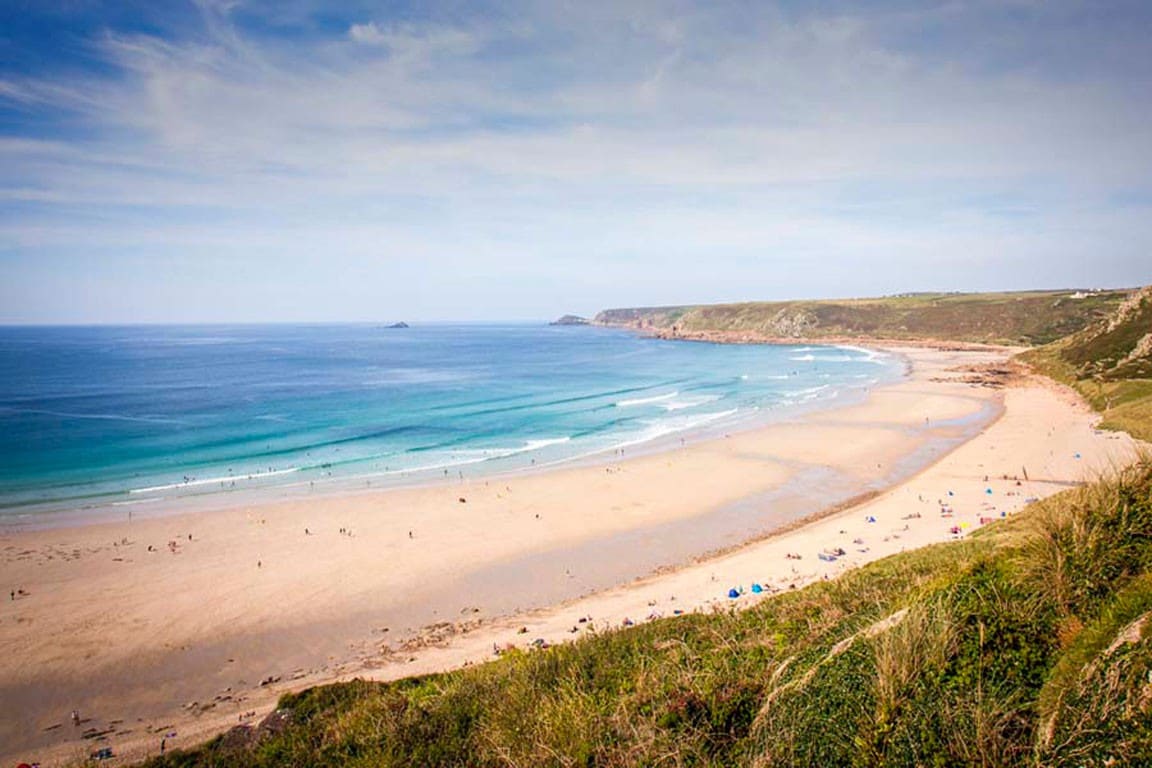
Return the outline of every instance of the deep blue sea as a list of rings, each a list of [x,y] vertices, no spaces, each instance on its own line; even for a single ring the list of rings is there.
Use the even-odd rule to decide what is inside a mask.
[[[192,499],[227,503],[231,494],[260,491],[276,494],[407,483],[520,470],[645,449],[664,442],[740,428],[834,400],[901,375],[899,360],[856,348],[717,345],[656,340],[615,329],[537,325],[431,324],[396,330],[368,324],[313,325],[73,327],[0,327],[0,521],[27,523],[58,512],[150,512]]]

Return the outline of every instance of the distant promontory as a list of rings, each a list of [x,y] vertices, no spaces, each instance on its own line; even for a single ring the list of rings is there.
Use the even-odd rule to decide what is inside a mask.
[[[1053,290],[992,293],[910,293],[874,298],[787,301],[607,309],[594,316],[593,325],[633,328],[655,337],[735,342],[814,340],[842,342],[854,339],[936,341],[1029,346],[1045,344],[1081,330],[1110,315],[1134,292],[1130,289],[1107,290]]]
[[[575,315],[567,314],[550,323],[550,325],[557,326],[572,326],[589,325],[590,321],[586,318]]]

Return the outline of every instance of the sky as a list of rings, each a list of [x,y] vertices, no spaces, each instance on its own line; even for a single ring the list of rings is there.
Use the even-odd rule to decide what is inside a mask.
[[[1133,286],[1152,282],[1152,3],[1060,0],[598,2],[231,0],[0,0],[0,323],[519,320],[592,313],[607,307],[894,294],[909,291]]]

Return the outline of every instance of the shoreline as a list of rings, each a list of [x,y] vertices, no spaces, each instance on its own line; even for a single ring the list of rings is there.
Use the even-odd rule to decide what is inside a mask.
[[[263,582],[279,555],[267,555],[269,570],[247,567],[241,575],[223,570],[221,597],[227,597],[234,614],[248,629],[232,637],[233,644],[219,650],[225,653],[256,644],[264,665],[248,663],[247,687],[231,686],[209,699],[201,695],[194,707],[184,709],[184,702],[165,710],[156,701],[138,702],[145,715],[131,728],[123,727],[106,734],[108,744],[135,758],[145,756],[158,740],[157,727],[175,728],[179,734],[168,741],[174,746],[190,744],[212,732],[246,721],[244,713],[266,710],[281,692],[355,676],[389,678],[453,668],[492,657],[492,645],[526,644],[539,638],[550,644],[585,631],[572,620],[571,613],[594,614],[597,627],[618,626],[625,616],[642,621],[645,613],[669,612],[672,601],[678,603],[676,610],[706,610],[725,601],[718,577],[700,582],[700,571],[739,569],[741,563],[764,551],[806,542],[803,569],[796,569],[792,560],[784,564],[793,570],[776,573],[781,564],[778,553],[764,565],[765,582],[777,587],[790,579],[795,583],[819,577],[819,570],[811,571],[815,554],[807,542],[838,534],[821,530],[831,522],[873,506],[919,482],[924,476],[999,429],[1009,416],[1020,421],[1011,409],[980,427],[977,436],[964,435],[959,427],[939,426],[940,436],[958,441],[939,456],[924,456],[909,473],[886,484],[884,465],[894,465],[928,440],[915,440],[921,417],[945,426],[950,419],[963,418],[1014,391],[999,390],[943,374],[957,363],[976,364],[995,354],[986,352],[964,355],[920,349],[909,353],[915,375],[903,381],[874,388],[864,403],[824,409],[789,422],[657,454],[628,458],[614,466],[545,469],[537,474],[509,478],[506,495],[490,487],[491,479],[419,489],[388,490],[370,494],[373,499],[403,497],[423,510],[453,511],[484,509],[486,520],[469,520],[469,515],[449,515],[448,522],[461,524],[475,540],[421,531],[415,548],[426,547],[425,552],[402,554],[403,530],[391,530],[377,510],[374,518],[361,510],[358,516],[340,506],[355,505],[361,498],[322,502],[324,509],[310,512],[310,518],[324,519],[327,530],[344,517],[356,517],[355,536],[336,538],[325,529],[324,551],[310,553],[324,561],[321,568],[307,568],[309,577],[340,581],[342,594],[332,594],[332,590],[315,589],[309,600],[292,599],[300,588],[317,587],[307,577],[302,582],[292,574],[278,572],[271,590]],[[668,536],[652,533],[662,524],[681,530],[726,508],[739,507],[742,500],[749,509],[735,511],[735,520],[750,518],[764,525],[757,495],[779,492],[809,467],[838,467],[849,486],[865,488],[785,523],[772,525],[759,536],[746,536],[725,547],[713,547],[672,564],[644,570],[631,578],[608,577],[607,587],[582,571],[605,571],[605,565],[574,558],[570,563],[561,558],[578,551],[591,558],[614,539],[624,552],[652,548],[668,550]],[[140,622],[139,605],[167,612],[172,624],[140,644],[114,624],[89,628],[88,634],[100,637],[124,658],[135,660],[142,648],[176,644],[177,650],[161,651],[162,667],[178,678],[197,668],[194,655],[202,662],[214,652],[205,638],[214,636],[209,627],[181,626],[182,616],[193,607],[188,601],[173,598],[164,585],[124,584],[126,577],[109,576],[103,585],[119,604],[138,611],[128,617]],[[191,563],[182,557],[205,559],[204,553],[197,551],[201,536],[217,541],[231,551],[217,554],[188,573],[174,575],[148,568],[157,579],[189,590],[201,581],[212,585],[213,570],[279,545],[284,552],[299,552],[300,532],[267,517],[274,525],[254,521],[258,508],[218,515],[247,526],[247,530],[199,533],[191,544],[179,544],[179,556],[156,552],[169,563]],[[25,687],[13,686],[22,676],[26,684],[54,679],[80,688],[97,685],[89,667],[102,667],[105,686],[125,671],[107,658],[117,653],[95,651],[80,665],[69,659],[68,648],[37,649],[34,674],[19,675],[10,661],[0,667],[0,690],[28,692]],[[379,604],[381,595],[395,595],[398,589],[409,604],[427,602],[438,604],[439,621],[419,627],[405,638],[384,643],[403,622],[403,609],[393,609],[388,635],[381,631],[381,617],[389,612]],[[59,576],[55,594],[45,599],[59,609],[69,604],[61,592],[80,598],[84,591],[76,580],[106,577],[108,562],[79,564],[93,557],[78,557],[76,561],[52,562],[50,569]],[[357,649],[328,664],[290,669],[292,659],[301,655],[296,643],[307,645],[316,626],[331,634],[341,634],[341,645],[350,640],[358,644]],[[12,757],[35,758],[47,765],[46,755],[67,756],[96,742],[76,744],[75,733],[70,740],[46,738],[39,728],[34,739],[22,747],[6,737],[3,742],[17,745]],[[1092,418],[1069,401],[1063,402],[1049,390],[1032,384],[1019,390],[1038,395],[1047,409],[1064,408],[1056,415],[1076,431],[1076,440],[1086,440]],[[568,584],[575,595],[564,597],[544,596],[543,604],[522,611],[514,604],[520,595],[501,592],[509,587],[509,577],[531,584]],[[17,546],[27,546],[32,538],[47,539],[97,529],[105,540],[118,524],[110,523],[108,529],[87,528],[7,535],[0,539],[5,546],[5,574],[15,562],[7,553]],[[382,554],[395,555],[397,570],[409,563],[418,571],[407,580],[366,575],[353,566],[365,563],[379,565]],[[129,709],[130,692],[120,691],[92,699],[93,712],[100,712],[101,724],[107,724]],[[879,556],[896,537],[869,547],[871,553],[853,552],[824,569],[824,575],[868,560],[869,553]],[[39,717],[22,711],[23,724],[50,727],[50,711],[59,711],[61,701],[41,701]],[[671,478],[690,477],[708,488],[670,489],[661,487]],[[1102,436],[1093,447],[1103,456],[1125,441]],[[30,624],[51,623],[52,605],[45,605],[31,617]],[[172,527],[183,519],[176,517],[140,521],[139,526]],[[877,468],[866,471],[858,465],[863,454],[881,459]],[[157,695],[172,704],[180,686],[168,684]],[[196,513],[195,526],[208,526],[218,513]],[[22,639],[7,621],[0,625],[3,639]],[[601,509],[609,520],[589,520],[584,507]],[[339,603],[334,610],[317,610],[316,602],[328,597]],[[378,548],[367,557],[358,545],[365,538]],[[1042,438],[1034,434],[1019,434],[1018,439],[1033,445]],[[155,630],[145,616],[135,634]],[[211,683],[238,678],[238,673],[229,670]],[[439,555],[439,569],[428,569],[429,554]],[[497,610],[500,599],[510,599],[513,610]],[[469,498],[453,507],[454,495],[463,491]],[[28,605],[43,598],[37,588],[28,598]],[[906,414],[910,402],[920,408],[913,417]],[[577,505],[563,497],[580,494],[582,503]],[[363,618],[373,627],[365,640]],[[521,634],[518,627],[533,624],[533,631]],[[381,539],[388,539],[386,552],[379,551]],[[534,509],[545,512],[544,522],[537,511],[534,519],[529,513]],[[367,610],[367,615],[356,617],[356,608]],[[141,556],[137,541],[131,556]],[[224,617],[218,617],[214,629],[218,632]],[[1057,472],[1066,475],[1071,467],[1062,466]],[[275,658],[281,661],[279,668],[266,660]],[[1051,490],[1037,481],[1037,491]],[[937,540],[939,531],[933,530],[929,540]],[[280,599],[272,611],[266,603]],[[471,584],[469,590],[458,590],[460,584]],[[208,668],[221,660],[208,658]],[[548,527],[547,535],[540,535],[539,527]],[[136,678],[137,687],[150,681]],[[786,455],[781,455],[780,445],[787,445]],[[878,488],[867,488],[868,483],[879,483]],[[494,599],[483,598],[486,589]],[[87,674],[88,683],[79,680]],[[699,545],[698,535],[691,542]]]
[[[758,344],[782,346],[803,345],[817,346],[854,347],[861,349],[907,348],[933,349],[944,351],[983,351],[992,352],[1018,348],[1007,344],[948,341],[929,337],[919,338],[896,337],[892,338],[852,335],[832,335],[821,337],[799,337],[772,335],[753,330],[681,330],[677,328],[654,327],[637,324],[620,324],[591,322],[592,326],[637,332],[646,337],[667,340],[724,344]]]
[[[278,484],[261,485],[265,478],[276,476],[291,477],[302,470],[277,468],[243,477],[256,485],[229,490],[207,490],[225,478],[200,479],[188,486],[177,483],[163,487],[177,489],[203,485],[206,491],[166,496],[148,496],[152,488],[132,489],[109,494],[106,502],[28,513],[0,515],[0,535],[15,534],[193,514],[221,512],[245,506],[264,506],[296,502],[321,502],[410,489],[438,487],[460,481],[502,481],[576,467],[601,467],[628,458],[649,456],[736,434],[756,431],[772,424],[799,419],[810,413],[852,405],[866,398],[870,389],[897,382],[909,375],[910,365],[897,346],[888,345],[882,350],[902,369],[900,373],[880,375],[877,382],[845,384],[831,396],[746,411],[734,422],[730,417],[704,423],[656,437],[537,463],[537,459],[527,455],[522,466],[501,466],[485,471],[482,462],[450,468],[443,477],[437,471],[414,469],[333,476]],[[781,342],[785,346],[807,345],[864,350],[863,347],[830,342],[797,339]]]

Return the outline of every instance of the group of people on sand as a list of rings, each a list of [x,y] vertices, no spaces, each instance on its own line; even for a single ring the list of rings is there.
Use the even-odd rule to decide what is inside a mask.
[[[178,539],[172,539],[167,542],[167,548],[171,554],[179,554],[179,543]],[[155,552],[160,551],[153,545],[149,544],[146,549],[147,552]],[[192,541],[193,537],[190,532],[187,536],[187,541]],[[123,539],[125,544],[129,543],[127,539]]]

